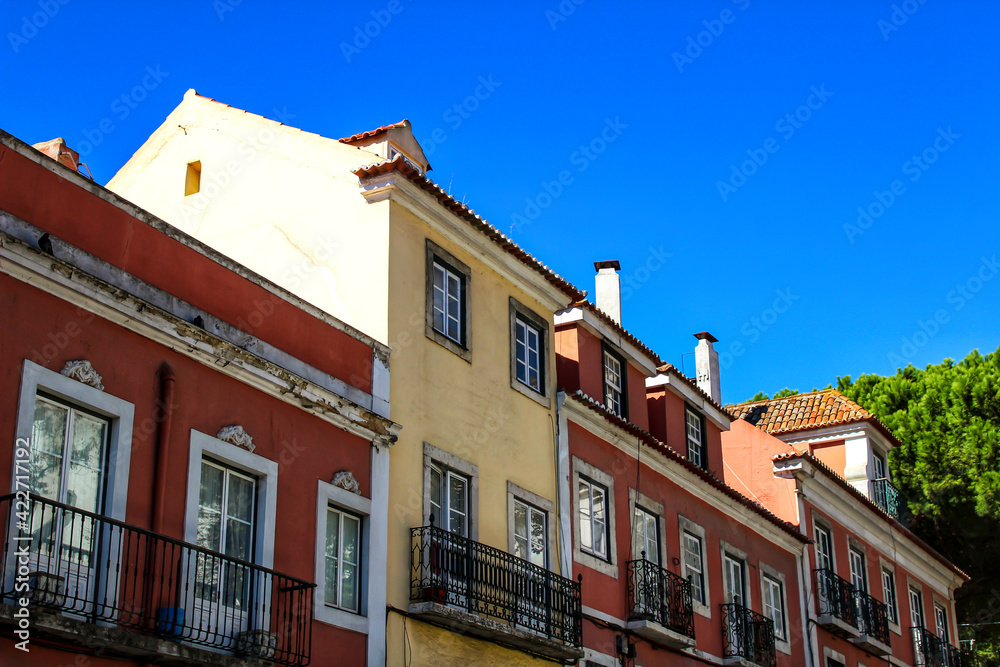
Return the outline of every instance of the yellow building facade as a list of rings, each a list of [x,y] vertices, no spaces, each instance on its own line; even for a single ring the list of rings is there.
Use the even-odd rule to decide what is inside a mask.
[[[346,655],[344,664],[393,665],[528,665],[578,657],[578,583],[562,577],[568,570],[566,521],[560,521],[556,407],[554,313],[583,296],[426,178],[429,166],[406,121],[338,140],[307,133],[190,93],[109,184],[109,188],[392,348],[384,373],[374,371],[373,386],[388,386],[392,419],[404,427],[390,454],[387,535],[372,535],[364,556],[369,605],[367,609],[368,654],[365,661]]]

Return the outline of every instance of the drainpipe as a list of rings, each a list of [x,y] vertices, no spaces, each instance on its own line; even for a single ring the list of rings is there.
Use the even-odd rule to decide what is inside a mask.
[[[162,411],[162,415],[156,415],[157,419],[160,423],[157,440],[157,456],[154,491],[152,528],[153,532],[162,534],[163,528],[169,442],[174,392],[175,376],[171,367],[164,361],[159,370],[161,385],[161,402],[159,407]]]

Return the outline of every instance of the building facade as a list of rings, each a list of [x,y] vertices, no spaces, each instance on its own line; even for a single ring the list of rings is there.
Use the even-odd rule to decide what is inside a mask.
[[[336,140],[309,134],[191,93],[110,183],[109,187],[318,306],[373,335],[392,348],[392,418],[405,426],[391,456],[387,581],[388,595],[387,658],[370,652],[370,664],[536,664],[550,659],[571,660],[580,655],[580,583],[560,568],[559,499],[555,451],[556,405],[555,313],[583,295],[425,177],[429,166],[406,121]],[[303,281],[294,269],[305,264],[315,277]]]
[[[890,452],[900,442],[874,415],[833,389],[731,407],[736,420],[723,438],[727,482],[754,496],[813,540],[803,574],[808,583],[806,606],[809,620],[812,664],[822,667],[851,667],[886,663],[913,667],[928,665],[959,667],[972,664],[972,657],[960,651],[953,593],[969,578],[910,531],[905,499],[892,483],[887,463]]]

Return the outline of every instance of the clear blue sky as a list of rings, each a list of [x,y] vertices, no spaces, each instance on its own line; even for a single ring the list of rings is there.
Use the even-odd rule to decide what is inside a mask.
[[[735,343],[743,353],[723,360],[723,400],[743,401],[757,391],[824,386],[843,374],[892,373],[900,362],[920,366],[1000,346],[1000,276],[990,262],[1000,251],[998,184],[1000,177],[999,3],[990,1],[666,2],[445,2],[402,0],[342,3],[245,0],[146,2],[0,1],[0,127],[31,144],[61,135],[80,150],[98,182],[106,183],[191,88],[206,96],[334,138],[408,117],[431,156],[431,177],[506,232],[520,215],[531,223],[513,226],[514,239],[581,288],[592,290],[594,260],[617,259],[637,289],[626,290],[624,325],[678,367],[702,330],[713,332],[724,352]],[[859,206],[873,215],[859,223]]]

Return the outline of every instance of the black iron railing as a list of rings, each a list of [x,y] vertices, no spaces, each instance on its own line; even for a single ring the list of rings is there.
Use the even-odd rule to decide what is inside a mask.
[[[947,640],[941,638],[922,627],[911,627],[914,647],[916,667],[976,667],[978,662],[974,653],[950,645]]]
[[[859,628],[858,611],[854,586],[828,568],[814,570],[816,581],[816,591],[820,615],[830,615],[855,628]]]
[[[577,647],[582,644],[582,611],[580,582],[569,579],[505,552],[431,525],[412,529],[411,578],[411,602],[435,602],[463,608],[472,613],[494,618]]]
[[[122,628],[164,638],[223,650],[284,665],[307,665],[310,657],[314,584],[263,567],[41,497],[21,493],[0,497],[0,510],[4,521],[2,601],[12,603],[21,596],[22,576],[27,571],[31,602],[89,623]]]
[[[888,623],[888,614],[887,605],[864,591],[857,591],[857,599],[859,628],[862,633],[867,635],[886,645],[890,645],[890,639]]]
[[[763,667],[774,667],[776,662],[774,628],[772,620],[739,604],[721,604],[723,629],[723,658],[740,657]]]
[[[910,521],[910,517],[907,500],[901,491],[885,478],[880,478],[871,482],[872,486],[871,500],[884,510],[888,514],[902,524],[908,526]]]
[[[627,563],[630,612],[630,620],[649,620],[691,638],[695,638],[691,584],[679,576],[648,560],[634,560]]]

